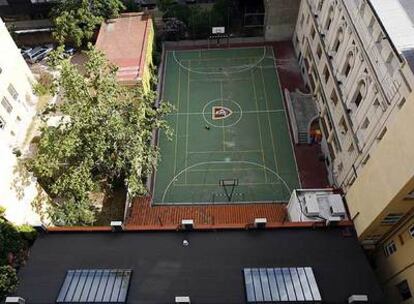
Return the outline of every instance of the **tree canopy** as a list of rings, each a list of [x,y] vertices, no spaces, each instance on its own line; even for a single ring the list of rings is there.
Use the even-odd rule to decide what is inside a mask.
[[[53,34],[55,39],[61,44],[63,44],[68,41],[72,42],[78,47],[91,39],[97,26],[101,24],[104,20],[117,17],[121,11],[125,8],[121,0],[61,0],[53,11],[52,13],[53,21],[55,28]]]
[[[146,193],[145,181],[156,165],[158,156],[158,149],[151,144],[154,129],[159,128],[169,131],[163,117],[171,108],[168,103],[162,102],[160,107],[155,107],[155,92],[144,94],[139,87],[132,89],[121,86],[116,79],[116,68],[108,63],[101,52],[92,48],[85,53],[88,59],[82,72],[68,60],[57,54],[50,59],[60,76],[55,79],[55,86],[60,88],[61,102],[44,113],[42,118],[46,121],[51,114],[61,117],[55,126],[44,125],[36,154],[28,163],[40,183],[51,196],[52,200],[48,209],[48,213],[55,225],[89,225],[94,222],[96,213],[90,198],[91,192],[104,191],[121,181],[128,189],[131,195],[140,195]]]

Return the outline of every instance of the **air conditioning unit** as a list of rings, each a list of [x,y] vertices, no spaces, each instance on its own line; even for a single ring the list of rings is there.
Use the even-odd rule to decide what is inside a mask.
[[[254,227],[257,228],[265,228],[267,223],[267,218],[255,218],[254,223]]]
[[[346,216],[346,212],[344,204],[342,198],[339,194],[334,194],[329,196],[329,206],[331,215],[335,217],[344,217]]]
[[[353,295],[348,298],[348,304],[365,303],[369,302],[368,301],[368,296],[366,295]]]
[[[181,225],[182,229],[188,230],[192,230],[194,227],[194,221],[191,219],[184,219],[181,221]]]
[[[38,224],[34,224],[33,227],[38,233],[46,233],[47,231],[47,227],[42,223],[36,223]]]
[[[341,221],[342,219],[342,217],[336,216],[331,216],[327,218],[325,224],[327,225],[325,226],[330,226],[335,224]]]
[[[319,216],[320,214],[319,204],[317,198],[315,194],[306,194],[304,198],[305,200],[305,215],[308,216]]]
[[[111,220],[110,225],[112,229],[112,232],[118,232],[123,231],[123,225],[122,221],[112,221]]]
[[[7,297],[5,301],[6,304],[25,304],[25,300],[23,298],[19,297]]]
[[[191,303],[190,298],[189,296],[176,296],[175,299],[175,303],[178,304],[189,304]]]

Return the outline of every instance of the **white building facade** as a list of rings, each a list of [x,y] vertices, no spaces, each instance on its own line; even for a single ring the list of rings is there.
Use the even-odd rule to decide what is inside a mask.
[[[387,131],[387,125],[392,123],[394,113],[400,109],[406,101],[414,86],[413,73],[401,50],[397,49],[384,27],[371,1],[363,0],[302,0],[293,41],[305,81],[314,95],[320,114],[320,123],[324,138],[322,148],[326,158],[330,182],[346,191],[352,186],[360,171],[369,160],[372,153]]]
[[[19,163],[16,155],[24,151],[27,143],[26,134],[31,125],[36,112],[37,97],[33,93],[32,85],[35,81],[34,77],[9,33],[2,20],[0,18],[0,139],[0,153],[1,157],[0,164],[0,206],[6,208],[6,218],[9,220],[18,224],[28,223],[30,224],[39,221],[39,216],[33,211],[32,202],[41,190],[36,181]]]

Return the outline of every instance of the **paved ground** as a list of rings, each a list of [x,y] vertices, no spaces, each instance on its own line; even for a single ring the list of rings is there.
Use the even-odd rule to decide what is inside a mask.
[[[16,294],[23,297],[31,304],[51,304],[55,302],[66,273],[69,269],[99,269],[108,268],[129,269],[133,270],[127,304],[153,303],[160,304],[173,302],[174,297],[178,295],[188,295],[194,303],[240,304],[246,302],[242,269],[246,267],[312,267],[324,303],[346,303],[349,296],[353,294],[367,294],[371,303],[381,303],[382,296],[374,275],[355,237],[344,236],[341,228],[329,229],[282,229],[262,231],[185,232],[111,233],[50,233],[39,238],[33,246],[28,264],[19,271],[21,282]],[[189,246],[183,246],[183,239],[189,240]]]

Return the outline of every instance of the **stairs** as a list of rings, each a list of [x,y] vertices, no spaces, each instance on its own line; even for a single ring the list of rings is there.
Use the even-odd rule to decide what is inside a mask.
[[[308,136],[307,132],[298,132],[298,143],[301,144],[307,144],[309,143]]]

